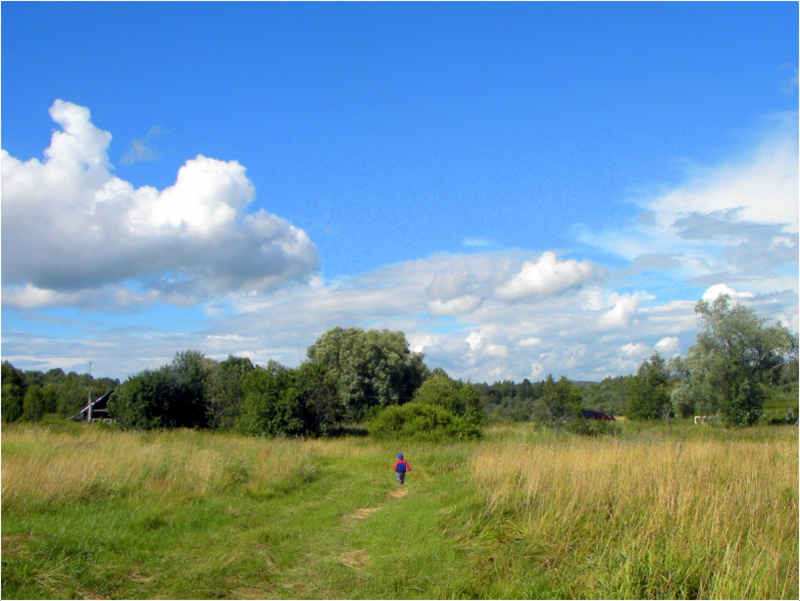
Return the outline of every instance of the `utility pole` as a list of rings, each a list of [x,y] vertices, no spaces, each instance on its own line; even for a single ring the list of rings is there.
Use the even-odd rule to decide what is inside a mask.
[[[89,361],[89,376],[90,376],[88,392],[88,412],[87,419],[91,424],[92,418],[92,388],[91,371],[92,361]]]

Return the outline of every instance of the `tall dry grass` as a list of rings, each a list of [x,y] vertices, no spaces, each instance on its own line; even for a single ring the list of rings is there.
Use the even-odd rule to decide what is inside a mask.
[[[262,494],[276,488],[285,488],[317,478],[316,446],[293,440],[273,440],[220,435],[191,431],[132,433],[86,428],[78,435],[31,426],[8,429],[2,433],[2,499],[4,513],[32,505],[55,504],[81,499],[112,498],[119,495],[170,495],[174,497],[192,495],[205,496],[236,485],[240,490]]]
[[[762,440],[690,440],[677,442],[666,439],[646,442],[567,439],[534,445],[498,444],[479,449],[472,457],[472,476],[484,499],[487,515],[514,544],[551,574],[566,594],[575,597],[700,598],[798,598],[798,444],[796,432],[787,428],[785,434]]]

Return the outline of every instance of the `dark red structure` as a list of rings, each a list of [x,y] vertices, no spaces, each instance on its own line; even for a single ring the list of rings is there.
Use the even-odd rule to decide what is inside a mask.
[[[617,421],[611,413],[605,411],[597,410],[583,410],[583,416],[585,419],[589,419],[607,421]]]

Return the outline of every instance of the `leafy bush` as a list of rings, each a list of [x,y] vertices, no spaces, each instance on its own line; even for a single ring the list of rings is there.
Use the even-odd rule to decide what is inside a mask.
[[[565,429],[571,433],[588,436],[617,435],[620,431],[618,424],[615,422],[587,419],[580,417],[566,422]]]
[[[547,378],[543,386],[542,395],[534,402],[534,417],[539,421],[553,427],[558,427],[572,420],[580,418],[582,414],[581,393],[577,386],[564,375],[556,382],[551,374]]]
[[[479,423],[485,419],[482,409],[479,391],[473,384],[453,380],[444,373],[435,374],[424,382],[414,395],[413,401],[417,403],[439,406],[458,416],[466,417],[472,421]]]
[[[440,406],[413,402],[400,406],[391,406],[382,412],[367,425],[371,437],[378,440],[405,439],[432,441],[437,441],[448,438],[459,440],[476,439],[482,435],[477,422],[466,417],[459,416]]]
[[[180,416],[180,407],[173,407],[173,400],[177,398],[175,381],[165,368],[156,371],[146,370],[128,378],[108,403],[110,412],[123,429],[140,429],[145,430],[184,425],[175,419]]]

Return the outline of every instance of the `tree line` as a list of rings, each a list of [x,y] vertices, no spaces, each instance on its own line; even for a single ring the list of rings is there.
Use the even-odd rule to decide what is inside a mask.
[[[16,368],[8,361],[2,361],[2,420],[7,423],[22,419],[29,421],[39,421],[45,413],[54,413],[66,418],[76,415],[87,403],[90,393],[95,398],[120,386],[119,380],[105,377],[95,378],[88,373],[80,374],[71,371],[65,374],[62,369],[56,368],[43,372],[35,370],[23,371]]]
[[[44,413],[58,412],[62,417],[74,416],[86,405],[88,385],[92,383],[97,396],[113,388],[115,392],[109,402],[109,414],[122,429],[191,428],[210,428],[256,435],[317,436],[331,434],[345,424],[368,423],[375,437],[394,437],[400,432],[418,431],[430,437],[470,438],[479,435],[479,425],[483,420],[478,393],[471,384],[451,379],[442,369],[429,370],[420,353],[411,352],[403,332],[334,328],[323,334],[307,351],[307,360],[292,369],[272,360],[265,365],[254,365],[249,358],[231,356],[219,362],[194,349],[178,352],[169,364],[132,375],[122,383],[69,374],[65,380],[71,382],[78,378],[82,383],[79,399],[65,388],[47,388],[46,403],[38,412],[28,400],[41,393],[34,382],[54,375],[20,371],[7,362],[3,363],[3,419],[8,422],[24,419],[35,421]],[[396,411],[382,415],[390,407]]]
[[[576,386],[569,393],[574,399],[571,405],[573,415],[584,409],[599,409],[635,420],[669,419],[676,416],[687,417],[698,414],[717,416],[727,426],[747,426],[755,424],[762,416],[764,403],[772,390],[796,400],[798,393],[798,338],[785,327],[760,316],[751,308],[732,304],[730,296],[722,295],[711,303],[701,300],[694,306],[702,330],[685,357],[677,356],[666,360],[657,352],[643,362],[635,374],[606,378],[598,383],[572,383],[564,378],[559,382],[565,391],[568,384]],[[547,418],[552,412],[551,405],[566,407],[571,403],[554,400],[553,381],[549,378],[542,382],[499,382],[477,385],[488,415],[519,421],[537,420],[557,424],[563,421],[559,417]]]
[[[480,425],[487,419],[533,420],[555,427],[566,426],[580,432],[590,430],[582,418],[584,409],[599,409],[638,420],[668,418],[695,414],[718,415],[728,425],[752,425],[760,418],[769,386],[782,385],[797,388],[797,338],[784,327],[758,316],[752,309],[732,304],[724,294],[712,303],[701,301],[695,306],[702,329],[686,357],[662,358],[657,352],[641,364],[636,374],[605,379],[599,383],[573,382],[564,376],[557,380],[551,375],[539,382],[476,384],[453,379],[441,368],[429,370],[421,353],[411,352],[403,332],[334,328],[324,333],[307,351],[307,360],[292,369],[270,360],[265,366],[254,365],[249,358],[232,356],[217,362],[196,350],[178,351],[170,364],[130,376],[125,382],[51,370],[46,373],[18,370],[6,361],[2,367],[2,419],[7,422],[24,419],[35,421],[47,412],[69,417],[84,407],[90,384],[96,397],[114,388],[108,411],[123,429],[198,427],[236,431],[249,434],[315,436],[332,434],[344,424],[367,423],[371,434],[380,439],[400,436],[473,438],[480,435]]]

